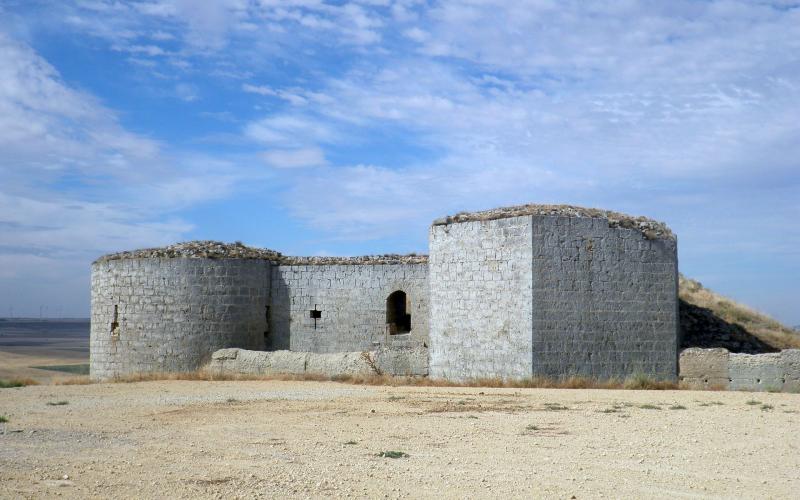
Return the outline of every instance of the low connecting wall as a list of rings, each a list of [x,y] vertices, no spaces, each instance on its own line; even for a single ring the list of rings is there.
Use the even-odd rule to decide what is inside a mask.
[[[428,360],[427,349],[421,348],[397,349],[382,349],[367,352],[319,353],[287,351],[255,351],[233,348],[219,350],[213,353],[211,360],[204,368],[212,373],[223,374],[274,375],[282,374],[301,375],[309,374],[332,377],[350,375],[374,375],[379,373],[398,376],[428,376]]]
[[[679,379],[691,388],[704,389],[714,388],[718,389],[756,391],[773,391],[796,392],[800,391],[800,350],[794,349],[782,351],[778,353],[758,354],[747,354],[731,353],[724,348],[712,349],[689,348],[681,352],[679,362]]]

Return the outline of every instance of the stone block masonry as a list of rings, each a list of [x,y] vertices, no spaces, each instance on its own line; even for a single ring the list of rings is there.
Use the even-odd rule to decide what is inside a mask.
[[[263,348],[264,333],[267,329],[266,312],[269,302],[270,262],[262,260],[188,258],[134,258],[97,261],[92,268],[92,310],[90,344],[90,376],[94,379],[109,379],[138,373],[192,371],[210,358],[211,353],[223,347]]]
[[[484,221],[472,221],[431,227],[429,256],[431,324],[430,372],[432,377],[457,380],[489,377],[526,378],[532,375],[532,273],[532,228],[530,216]]]
[[[601,379],[622,378],[640,373],[660,379],[675,379],[677,374],[678,296],[677,242],[670,237],[648,238],[639,230],[611,226],[606,219],[535,215],[531,217],[532,233],[533,375],[551,377],[578,375]]]
[[[286,349],[322,353],[373,350],[376,346],[400,343],[428,344],[428,264],[410,264],[396,263],[351,265],[341,264],[296,265],[273,266],[271,284],[271,316],[267,347],[272,350]],[[387,334],[387,300],[392,292],[405,293],[406,314],[410,314],[410,331],[400,335]]]
[[[380,255],[360,257],[289,257],[272,250],[208,241],[191,242],[102,256],[92,266],[91,375],[98,380],[136,373],[194,370],[206,362],[213,351],[225,348],[283,350],[324,355],[339,353],[379,352],[392,373],[427,373],[427,352],[432,377],[447,379],[561,377],[623,378],[637,373],[672,380],[677,374],[678,319],[676,239],[668,227],[658,221],[601,210],[564,205],[524,205],[450,216],[433,222],[429,232],[431,255]],[[312,358],[283,354],[265,358],[267,363],[319,364],[321,370],[342,365],[333,357]],[[348,367],[353,355],[342,358]]]
[[[575,375],[604,379],[642,374],[662,379],[675,379],[677,372],[678,303],[677,244],[669,231],[658,226],[647,235],[640,230],[611,224],[604,218],[534,214],[502,218],[462,216],[459,222],[433,224],[430,234],[431,376],[455,379],[490,377],[519,378],[542,376],[559,378]]]

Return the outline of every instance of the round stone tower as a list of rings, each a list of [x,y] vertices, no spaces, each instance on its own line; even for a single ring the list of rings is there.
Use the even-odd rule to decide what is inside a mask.
[[[98,259],[92,266],[90,360],[90,377],[95,380],[105,380],[140,373],[192,371],[202,365],[216,349],[232,347],[262,350],[267,329],[271,265],[281,255],[268,250],[254,249],[238,244],[227,245],[214,242],[190,242],[157,249],[148,249],[109,255]]]

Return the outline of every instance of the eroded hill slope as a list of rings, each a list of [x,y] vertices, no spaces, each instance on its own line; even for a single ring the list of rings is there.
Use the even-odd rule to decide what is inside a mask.
[[[732,352],[755,353],[772,352],[789,348],[800,348],[800,336],[797,332],[764,314],[747,307],[704,287],[701,283],[681,275],[679,282],[681,348],[694,347],[723,347]]]

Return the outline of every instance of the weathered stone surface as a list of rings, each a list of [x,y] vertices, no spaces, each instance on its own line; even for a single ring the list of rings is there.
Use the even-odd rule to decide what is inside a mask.
[[[331,377],[353,375],[367,376],[377,374],[376,369],[385,374],[401,376],[427,376],[427,349],[404,349],[394,350],[385,348],[377,351],[365,352],[320,353],[282,351],[252,351],[240,349],[225,349],[215,352],[204,368],[214,373],[225,374],[271,375],[288,374],[302,375],[309,374]],[[374,361],[375,366],[370,366],[365,355]]]
[[[154,258],[150,259],[118,259],[99,261],[92,266],[92,310],[90,344],[90,374],[93,379],[108,379],[137,373],[191,371],[199,367],[217,349],[228,347],[262,349],[267,325],[265,311],[269,303],[270,265],[269,261],[244,259]]]
[[[780,353],[772,353],[755,355],[736,353],[731,353],[729,360],[730,390],[737,390],[756,391],[783,390],[783,370]]]
[[[610,226],[604,219],[556,216],[532,216],[533,260],[532,301],[533,327],[533,374],[551,377],[578,375],[602,379],[642,374],[661,379],[675,379],[677,375],[678,312],[677,295],[678,282],[676,241],[669,239],[646,239],[639,230]]]
[[[428,268],[426,264],[366,265],[321,265],[273,266],[271,284],[270,331],[267,337],[267,348],[271,350],[285,349],[323,353],[366,351],[375,349],[379,345],[390,346],[398,336],[387,335],[387,298],[395,291],[405,291],[407,300],[407,313],[411,315],[411,330],[408,338],[418,343],[428,342],[429,319],[428,304]],[[319,311],[319,319],[311,317],[311,310]]]
[[[430,371],[432,377],[457,380],[488,377],[526,378],[532,375],[532,309],[532,227],[530,216],[496,220],[467,222],[458,224],[432,226],[430,234],[430,297],[431,319],[430,344]]]
[[[431,376],[458,379],[488,377],[523,378],[537,375],[552,377],[579,375],[601,378],[623,377],[640,373],[671,380],[677,376],[677,247],[674,239],[645,239],[638,230],[610,226],[607,220],[600,218],[533,215],[482,220],[432,226],[430,234]]]
[[[727,389],[729,385],[729,351],[723,348],[708,349],[690,348],[682,351],[679,358],[679,379],[689,387],[696,389],[707,389],[712,388]]]
[[[411,347],[384,347],[375,352],[375,357],[376,365],[382,373],[398,376],[427,376],[429,373],[429,350],[421,345],[416,345]]]
[[[787,392],[800,392],[800,348],[781,351],[781,359],[780,361],[783,372],[784,383],[783,390]]]
[[[680,353],[680,379],[690,387],[700,389],[711,388],[750,391],[776,391],[795,392],[800,391],[800,350],[793,349],[772,353],[754,354],[730,353],[723,348],[711,349],[689,348]]]
[[[362,352],[343,352],[339,353],[307,353],[306,373],[315,374],[331,377],[346,375],[367,375],[373,372],[362,355]]]

